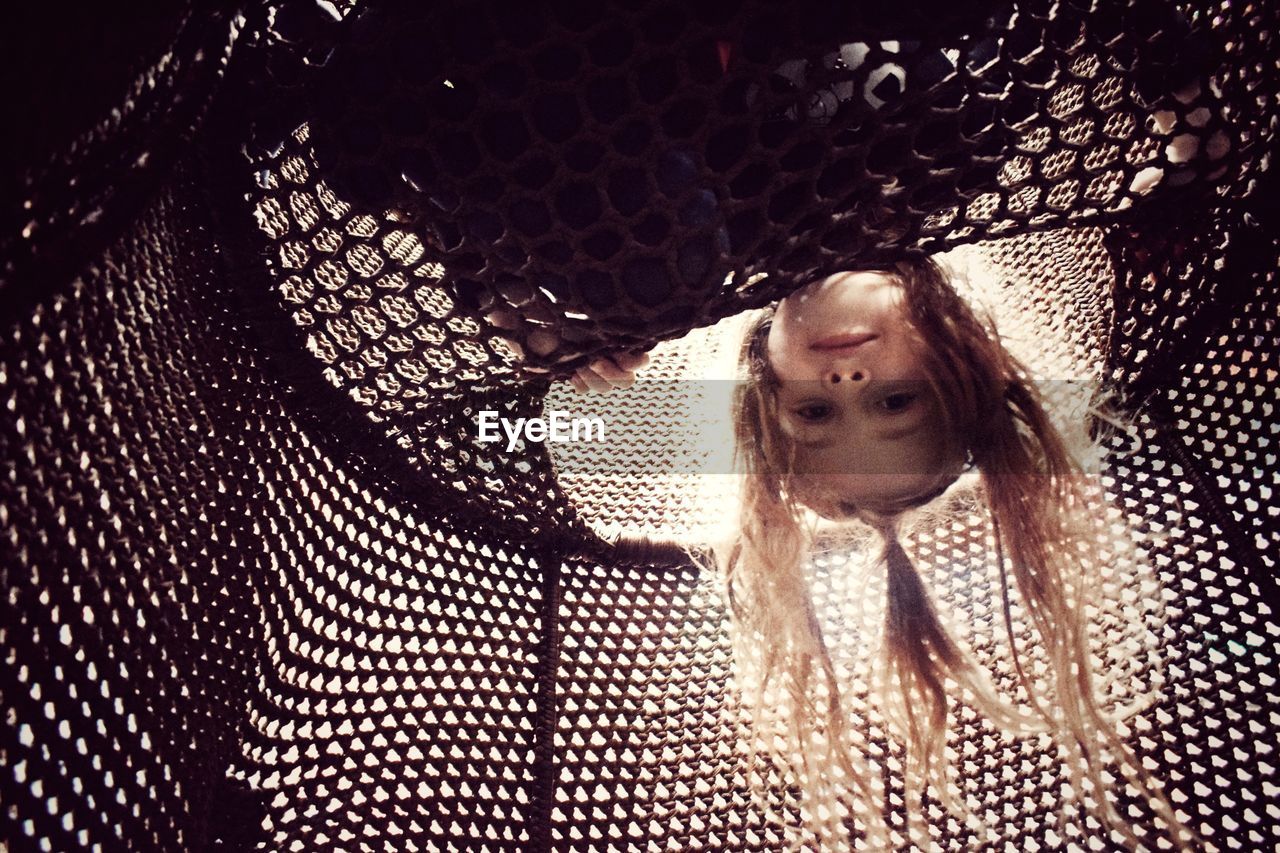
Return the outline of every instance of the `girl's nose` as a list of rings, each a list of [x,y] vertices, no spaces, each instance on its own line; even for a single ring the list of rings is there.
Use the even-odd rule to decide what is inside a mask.
[[[826,377],[828,382],[834,385],[844,382],[855,383],[861,383],[867,381],[869,377],[867,373],[864,369],[848,369],[844,370],[832,370]]]

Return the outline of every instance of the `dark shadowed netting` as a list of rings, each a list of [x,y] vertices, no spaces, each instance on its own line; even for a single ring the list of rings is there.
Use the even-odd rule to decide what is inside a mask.
[[[110,114],[83,116],[84,135],[32,173],[20,198],[3,198],[0,537],[1,840],[12,849],[778,849],[805,841],[794,792],[771,774],[753,789],[734,688],[726,612],[716,578],[670,551],[636,546],[638,533],[704,543],[724,496],[664,460],[692,452],[677,435],[639,432],[607,465],[476,440],[479,410],[529,417],[564,398],[550,380],[610,349],[651,347],[766,304],[819,275],[912,250],[945,251],[1040,377],[1110,380],[1128,399],[1136,431],[1104,463],[1113,503],[1146,538],[1149,560],[1117,562],[1094,626],[1112,700],[1148,700],[1125,732],[1187,822],[1213,850],[1269,850],[1280,842],[1276,652],[1278,294],[1274,163],[1278,89],[1275,4],[1055,3],[923,4],[908,13],[832,12],[838,4],[692,3],[375,3],[246,5],[186,16]],[[950,738],[957,788],[978,820],[968,826],[925,799],[929,839],[939,849],[1106,849],[1116,844],[1070,802],[1067,776],[1048,743],[1010,739],[961,705]],[[997,681],[1014,691],[987,520],[975,510],[918,532],[909,543],[939,603]],[[883,780],[889,824],[908,847],[900,752],[865,708],[863,633],[838,630],[883,592],[852,551],[814,560],[813,586],[866,751]],[[651,375],[678,390],[604,402],[622,425],[675,422],[709,392],[686,380],[734,350],[734,330],[722,324],[666,346]],[[1166,846],[1145,802],[1120,788],[1123,809],[1149,848]],[[1014,612],[1024,654],[1035,637]]]

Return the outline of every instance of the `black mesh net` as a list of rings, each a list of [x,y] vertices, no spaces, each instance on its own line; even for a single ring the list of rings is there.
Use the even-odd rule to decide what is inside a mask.
[[[11,849],[778,849],[811,843],[786,782],[748,760],[718,579],[660,539],[703,544],[729,498],[720,481],[690,475],[700,451],[680,434],[638,428],[682,419],[714,397],[714,385],[688,382],[734,355],[746,312],[835,270],[943,250],[1039,377],[1108,380],[1126,397],[1136,429],[1103,462],[1112,503],[1145,538],[1146,560],[1118,561],[1093,628],[1114,701],[1146,699],[1124,734],[1208,850],[1268,850],[1280,843],[1276,663],[1278,261],[1273,162],[1277,116],[1277,11],[1270,4],[1048,3],[927,4],[883,13],[806,3],[369,3],[254,3],[186,16],[112,114],[84,116],[85,134],[3,201],[0,536],[1,839]],[[1009,738],[962,705],[950,735],[958,791],[978,820],[967,825],[925,797],[928,840],[910,835],[900,752],[855,686],[867,652],[854,632],[834,648],[898,845],[959,849],[1106,849],[1118,843],[1073,803],[1052,745]],[[562,377],[601,353],[656,347],[651,386],[594,402],[637,431],[604,463],[476,437],[480,410],[527,418],[563,404]],[[1012,679],[987,522],[974,510],[907,542],[942,608],[996,679]],[[852,550],[810,566],[820,617],[836,630],[884,591]],[[1150,849],[1168,847],[1141,797],[1119,785],[1122,808]]]

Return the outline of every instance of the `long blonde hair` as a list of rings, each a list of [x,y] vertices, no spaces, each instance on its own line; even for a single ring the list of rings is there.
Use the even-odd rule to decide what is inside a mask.
[[[963,814],[963,805],[950,795],[944,751],[949,705],[946,683],[953,680],[992,721],[1016,732],[1047,731],[1065,753],[1076,796],[1091,788],[1092,814],[1136,848],[1138,836],[1108,801],[1105,752],[1124,777],[1147,797],[1174,844],[1185,845],[1189,835],[1158,786],[1117,733],[1098,696],[1090,660],[1085,609],[1097,560],[1098,504],[1024,370],[956,292],[932,260],[902,261],[884,270],[902,286],[907,320],[924,343],[925,370],[944,416],[941,427],[951,458],[965,459],[976,474],[997,552],[1004,619],[1018,680],[1032,709],[1028,714],[999,696],[982,670],[950,635],[899,536],[901,512],[852,507],[853,515],[873,527],[881,540],[887,602],[884,615],[883,674],[871,695],[905,748],[909,815],[928,785],[953,812]],[[813,511],[831,517],[831,509],[807,499],[812,490],[795,468],[796,448],[778,425],[775,394],[780,384],[765,355],[770,316],[765,313],[748,334],[741,355],[748,379],[736,392],[734,418],[738,459],[744,476],[739,523],[733,540],[720,549],[746,706],[758,728],[770,719],[782,731],[759,737],[802,796],[807,825],[822,839],[842,833],[837,802],[851,790],[861,832],[874,847],[889,847],[878,779],[873,779],[845,707],[803,568],[815,540]],[[1023,669],[1011,614],[1009,574],[1049,666],[1048,691]],[[932,501],[956,478],[954,469],[915,502]]]

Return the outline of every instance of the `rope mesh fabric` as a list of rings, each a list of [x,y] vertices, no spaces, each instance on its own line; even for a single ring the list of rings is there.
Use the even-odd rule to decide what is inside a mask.
[[[851,256],[872,263],[914,244],[936,249],[955,242],[1097,218],[1133,205],[1143,169],[1163,169],[1165,189],[1219,177],[1234,140],[1223,126],[1229,114],[1204,80],[1214,69],[1201,44],[1208,37],[1161,3],[1084,9],[1065,4],[1000,4],[963,16],[941,14],[930,26],[900,22],[896,39],[827,4],[743,4],[644,4],[634,9],[565,3],[517,14],[481,3],[422,10],[410,4],[371,4],[334,48],[313,94],[313,142],[335,191],[368,213],[394,209],[450,256],[448,284],[462,305],[503,316],[529,365],[564,372],[598,351],[684,332],[691,315],[706,323],[845,266]],[[1201,142],[1194,155],[1172,156],[1167,143],[1183,135]],[[1163,133],[1152,134],[1152,111],[1161,115]]]
[[[28,183],[28,216],[3,235],[6,318],[0,349],[1,700],[0,835],[11,849],[776,849],[805,841],[794,790],[747,759],[717,581],[685,560],[637,560],[607,548],[593,530],[702,537],[719,506],[676,479],[636,488],[587,465],[562,483],[545,446],[478,443],[476,412],[536,415],[547,403],[548,380],[609,349],[642,348],[773,300],[827,270],[973,242],[954,257],[987,271],[1003,334],[1039,356],[1043,376],[1065,369],[1112,380],[1130,395],[1139,439],[1113,448],[1103,481],[1150,549],[1149,566],[1118,562],[1094,621],[1112,700],[1152,698],[1126,734],[1210,849],[1260,850],[1277,846],[1276,505],[1277,246],[1270,165],[1277,100],[1274,8],[1222,4],[1176,14],[1152,4],[1002,5],[936,17],[833,19],[755,5],[567,4],[503,16],[485,3],[458,29],[448,3],[424,12],[387,2],[309,18],[310,5],[247,6],[186,31],[135,88],[133,120],[97,125],[96,139]],[[982,827],[963,825],[926,798],[929,843],[944,850],[1096,848],[1115,843],[1068,803],[1059,758],[1045,743],[1011,741],[960,705],[951,736],[957,787]],[[994,593],[994,560],[981,512],[963,511],[908,542],[936,596],[984,665],[1013,689]],[[809,567],[869,760],[880,773],[895,843],[911,845],[900,755],[857,688],[872,630],[851,630],[882,584],[851,549]],[[676,378],[733,350],[733,331],[718,327],[658,368]],[[1144,803],[1120,790],[1147,845],[1162,846]],[[413,63],[382,76],[387,41],[413,46]],[[636,424],[689,409],[670,399],[626,413]],[[87,228],[65,210],[70,184],[74,204],[103,199]],[[430,174],[407,170],[409,150],[431,157]],[[1021,649],[1034,657],[1032,632],[1015,619]],[[1185,163],[1172,144],[1185,134],[1197,141]]]

